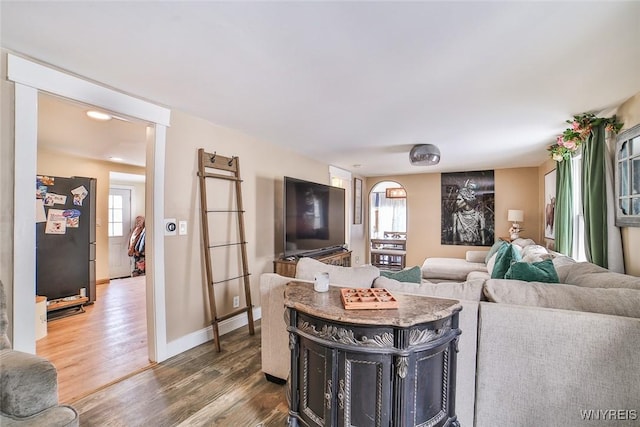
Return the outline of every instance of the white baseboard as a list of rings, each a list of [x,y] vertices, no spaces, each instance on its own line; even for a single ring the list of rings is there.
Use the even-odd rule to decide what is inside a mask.
[[[209,327],[199,330],[167,343],[167,359],[213,339],[213,330],[211,325]],[[236,329],[246,326],[248,323],[248,319],[244,313],[236,316],[219,323],[219,333],[222,336]],[[254,321],[261,319],[261,307],[253,307],[253,315]]]

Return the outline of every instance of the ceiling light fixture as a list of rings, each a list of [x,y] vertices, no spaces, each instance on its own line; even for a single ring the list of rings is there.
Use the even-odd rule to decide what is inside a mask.
[[[413,146],[411,150],[409,155],[411,164],[417,166],[426,166],[435,165],[439,163],[440,159],[440,151],[436,145],[430,144],[419,144]]]
[[[102,112],[94,110],[90,110],[86,112],[87,116],[93,119],[101,121],[107,121],[112,119],[113,117],[109,114]]]

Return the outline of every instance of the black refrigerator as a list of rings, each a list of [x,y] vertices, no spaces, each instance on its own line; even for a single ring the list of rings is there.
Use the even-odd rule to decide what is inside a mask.
[[[69,178],[38,175],[36,179],[36,295],[46,296],[48,301],[75,296],[87,296],[89,304],[96,299],[95,261],[96,237],[96,178],[74,177]]]

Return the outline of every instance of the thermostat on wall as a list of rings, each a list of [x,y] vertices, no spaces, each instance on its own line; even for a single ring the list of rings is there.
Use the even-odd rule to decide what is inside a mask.
[[[165,236],[174,236],[177,234],[177,230],[176,219],[174,218],[164,219],[165,225],[165,230],[164,228]]]

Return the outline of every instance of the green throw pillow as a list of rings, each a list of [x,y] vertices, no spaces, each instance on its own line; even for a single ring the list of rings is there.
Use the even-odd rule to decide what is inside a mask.
[[[503,279],[505,274],[508,270],[513,262],[518,262],[521,258],[519,252],[514,248],[512,244],[507,243],[501,246],[496,253],[496,258],[495,262],[494,267],[491,274],[491,278],[498,279]]]
[[[492,246],[487,254],[485,258],[485,264],[487,264],[488,263],[490,258],[503,246],[508,243],[506,241],[502,240],[497,240]]]
[[[422,276],[420,266],[416,266],[414,267],[395,272],[389,271],[381,271],[380,274],[381,276],[397,280],[400,282],[419,283],[420,285]]]
[[[505,274],[504,278],[517,280],[550,283],[559,283],[559,278],[551,259],[533,263],[519,262],[513,263]]]

